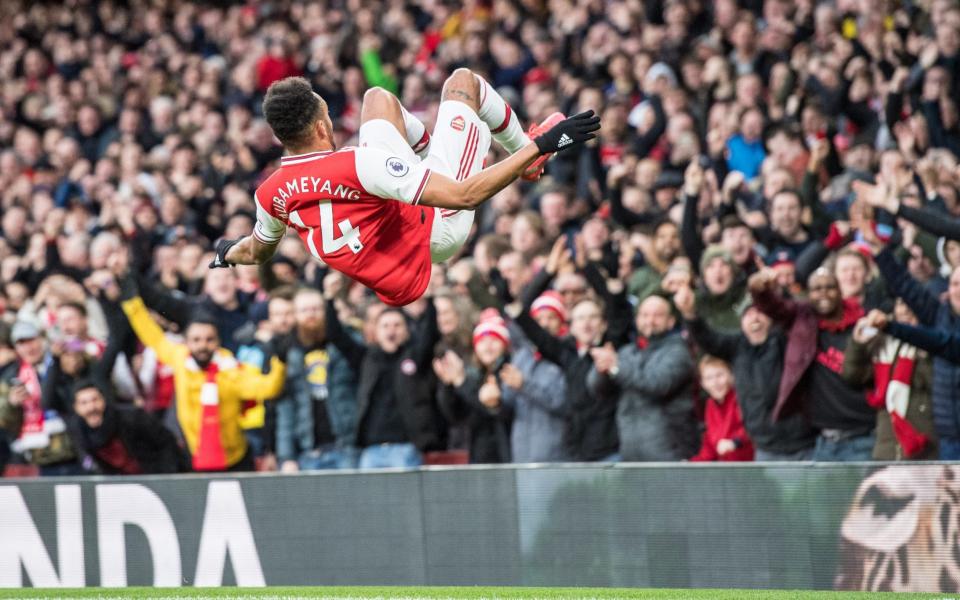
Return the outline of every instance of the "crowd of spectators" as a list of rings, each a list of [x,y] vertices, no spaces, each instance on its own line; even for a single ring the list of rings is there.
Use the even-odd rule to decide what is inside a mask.
[[[960,3],[956,0],[718,0],[266,1],[195,3],[186,0],[34,2],[0,2],[0,445],[0,464],[57,474],[361,468],[473,462],[959,459],[960,437]],[[427,295],[402,309],[385,307],[370,291],[325,268],[290,234],[267,266],[208,270],[215,240],[247,235],[255,222],[252,192],[278,165],[281,149],[261,114],[262,95],[273,81],[302,74],[327,101],[340,146],[355,142],[364,90],[380,85],[432,129],[443,79],[460,66],[483,74],[527,124],[553,113],[596,109],[604,125],[596,142],[550,161],[540,182],[516,182],[481,207],[465,251],[434,268]],[[494,146],[487,164],[504,154]]]

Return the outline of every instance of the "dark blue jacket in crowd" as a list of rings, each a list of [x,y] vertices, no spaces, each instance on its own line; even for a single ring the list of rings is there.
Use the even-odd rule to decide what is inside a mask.
[[[876,258],[876,262],[886,282],[891,294],[904,300],[915,314],[922,325],[934,328],[942,332],[960,333],[960,316],[954,312],[948,301],[941,301],[910,276],[905,267],[897,261],[890,247],[886,247]],[[960,440],[960,366],[941,356],[934,356],[932,393],[934,423],[939,437]]]
[[[960,363],[960,331],[944,331],[930,327],[916,326],[898,322],[890,322],[885,332],[918,348],[925,350],[934,356],[956,363]]]
[[[277,457],[279,461],[296,460],[302,452],[315,449],[318,445],[315,434],[314,393],[319,386],[325,387],[326,416],[337,446],[352,446],[357,435],[357,383],[355,373],[343,355],[330,343],[324,348],[327,360],[325,365],[307,361],[310,351],[299,344],[295,344],[285,353],[286,377],[283,395],[276,400],[277,419],[276,436]]]

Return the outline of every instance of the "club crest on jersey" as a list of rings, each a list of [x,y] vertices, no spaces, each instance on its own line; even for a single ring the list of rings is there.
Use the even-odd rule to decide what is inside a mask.
[[[463,116],[458,115],[451,120],[450,126],[454,129],[458,131],[463,131],[465,127],[465,120]]]
[[[387,171],[392,175],[396,177],[404,177],[409,171],[409,167],[406,162],[399,158],[395,157],[392,157],[387,159],[386,163]]]

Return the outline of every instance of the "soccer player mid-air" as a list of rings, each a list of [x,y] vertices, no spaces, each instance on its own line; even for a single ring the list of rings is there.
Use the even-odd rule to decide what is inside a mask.
[[[258,187],[254,196],[258,219],[252,234],[239,240],[220,240],[211,268],[263,263],[273,255],[288,226],[295,229],[313,256],[373,290],[387,304],[400,307],[420,298],[429,283],[432,262],[442,262],[457,252],[470,234],[475,208],[521,176],[535,180],[549,155],[573,148],[593,138],[601,123],[591,110],[566,119],[557,113],[530,131],[532,142],[505,101],[485,80],[467,69],[458,69],[445,81],[436,123],[431,137],[421,122],[406,111],[394,95],[380,88],[368,89],[362,104],[358,147],[336,149],[326,104],[304,78],[288,78],[270,85],[263,103],[264,116],[287,153],[278,169]],[[483,165],[492,137],[512,155],[484,170]]]

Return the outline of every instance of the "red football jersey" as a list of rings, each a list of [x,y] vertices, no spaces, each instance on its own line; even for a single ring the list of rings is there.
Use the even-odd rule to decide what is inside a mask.
[[[431,274],[430,238],[435,211],[431,208],[416,206],[432,172],[421,164],[412,164],[383,150],[369,147],[349,147],[337,151],[319,152],[282,158],[280,167],[256,190],[257,221],[253,234],[266,243],[273,243],[282,238],[288,226],[295,228],[309,251],[328,265],[370,288],[386,303],[393,306],[403,306],[419,298],[427,287]]]

